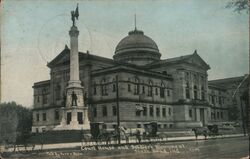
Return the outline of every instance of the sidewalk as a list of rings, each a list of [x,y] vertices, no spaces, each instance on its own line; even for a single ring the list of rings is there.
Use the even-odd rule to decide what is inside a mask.
[[[85,142],[77,142],[73,143],[67,143],[49,144],[45,144],[44,143],[43,148],[42,145],[35,145],[35,146],[33,150],[41,150],[41,146],[42,148],[43,150],[47,150],[66,149],[80,149],[80,147],[85,146],[93,146],[97,145],[95,142],[83,143]],[[142,139],[141,144],[154,143],[164,143],[173,142],[188,141],[192,141],[196,140],[195,136],[187,136],[183,137],[171,137],[159,139],[151,139],[150,141],[146,140],[143,140]],[[228,135],[214,136],[215,137],[208,136],[207,139],[218,139],[227,138],[242,137],[245,135],[243,134],[230,134],[232,135]],[[131,139],[128,144],[134,144],[138,143],[135,139]],[[10,148],[3,150],[6,152],[13,152],[13,147],[10,147]],[[15,150],[18,151],[25,151],[25,148],[22,146]],[[206,138],[203,136],[198,136],[197,140],[203,140]],[[27,151],[31,151],[32,149],[32,147],[30,145],[28,148],[27,146]],[[121,144],[126,144],[126,141],[122,139]],[[105,145],[105,142],[102,142],[97,144],[99,145]],[[110,143],[112,144],[116,144],[115,140]]]

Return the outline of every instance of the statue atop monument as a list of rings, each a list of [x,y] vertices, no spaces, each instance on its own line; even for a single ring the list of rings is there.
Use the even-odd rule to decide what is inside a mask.
[[[79,20],[78,19],[79,15],[78,7],[78,3],[75,11],[71,11],[71,19],[73,23],[73,26],[75,26],[75,19]]]

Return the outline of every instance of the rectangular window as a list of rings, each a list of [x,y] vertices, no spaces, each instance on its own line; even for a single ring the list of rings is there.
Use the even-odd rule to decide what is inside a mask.
[[[190,89],[189,84],[190,83],[186,82],[185,92],[186,96],[186,99],[190,99],[190,92],[189,87]]]
[[[55,110],[55,120],[59,120],[59,110]]]
[[[172,112],[170,107],[168,110],[169,117],[170,115],[171,117]]]
[[[43,113],[43,121],[46,121],[46,113]]]
[[[145,94],[145,86],[143,86],[142,89],[142,93]]]
[[[93,94],[96,95],[97,94],[97,90],[96,85],[95,83],[93,89]]]
[[[218,111],[217,113],[217,119],[221,118],[220,117],[220,113]]]
[[[128,92],[131,92],[131,86],[132,85],[128,84]]]
[[[222,97],[219,97],[219,103],[221,106],[222,102]]]
[[[136,116],[140,116],[141,115],[141,111],[139,107],[141,106],[138,104],[136,104],[136,108],[135,106],[136,110],[136,113],[135,111]]]
[[[161,86],[160,91],[160,97],[163,98],[165,97],[164,87],[163,89]]]
[[[213,95],[211,96],[212,104],[215,104],[214,96]]]
[[[169,124],[169,128],[173,128],[173,124]]]
[[[221,112],[221,119],[223,119],[223,112]]]
[[[190,99],[190,95],[189,88],[187,88],[185,89],[186,93],[186,99]]]
[[[165,117],[166,117],[166,108],[162,108],[162,116]]]
[[[143,116],[147,116],[147,107],[145,105],[143,108]]]
[[[93,110],[93,116],[96,117],[97,117],[97,107],[94,107]]]
[[[169,98],[170,94],[170,90],[167,90],[167,95]]]
[[[102,110],[103,117],[107,116],[107,108],[108,107],[104,106],[103,105]]]
[[[48,101],[47,96],[46,94],[44,95],[43,96],[43,104],[47,104],[47,99]]]
[[[117,114],[117,107],[116,106],[112,106],[113,117],[114,116],[118,115]]]
[[[77,112],[77,119],[79,124],[83,124],[83,113],[81,112]]]
[[[153,117],[154,115],[154,111],[153,106],[150,106],[150,116]]]
[[[167,124],[164,124],[164,128],[167,128]]]
[[[157,126],[160,130],[161,127],[161,124],[157,124]]]
[[[189,109],[189,117],[192,118],[192,113],[193,115],[192,110],[192,109]]]
[[[102,82],[101,89],[102,96],[104,96],[108,95],[108,84],[107,84],[104,82],[106,81]]]
[[[203,92],[205,91],[201,92],[202,100],[205,100],[205,92]]]
[[[155,88],[155,95],[158,95],[158,88]]]
[[[41,120],[39,118],[39,113],[37,113],[36,116],[36,121],[37,121]]]
[[[157,107],[156,110],[156,116],[159,117],[160,115],[160,108]]]
[[[116,84],[113,84],[113,92],[116,92]]]
[[[134,94],[137,95],[140,93],[139,88],[139,83],[136,83],[135,85],[135,89]]]
[[[38,104],[40,101],[40,97],[39,99],[40,96],[38,94],[37,99]]]
[[[61,87],[58,83],[55,89],[55,92],[56,100],[60,100],[61,98]]]
[[[105,94],[105,87],[106,87],[103,83],[101,86],[101,91],[103,97]]]
[[[148,96],[152,97],[153,92],[151,91],[153,90],[152,86],[149,86],[148,89]]]
[[[194,90],[194,99],[198,99],[198,95],[196,90]]]

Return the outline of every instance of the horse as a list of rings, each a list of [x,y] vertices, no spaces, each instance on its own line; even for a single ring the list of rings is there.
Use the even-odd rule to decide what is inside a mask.
[[[200,127],[198,128],[193,128],[192,131],[194,131],[196,139],[197,141],[198,135],[203,135],[205,138],[206,141],[207,137],[209,131],[207,127]]]
[[[145,133],[145,129],[143,128],[132,128],[120,127],[121,133],[122,131],[126,139],[126,142],[129,142],[129,137],[131,137],[135,136],[138,142],[140,143],[142,138],[140,137]]]

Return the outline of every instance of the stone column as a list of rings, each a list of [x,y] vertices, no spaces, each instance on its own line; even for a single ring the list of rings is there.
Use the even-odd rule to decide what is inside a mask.
[[[79,63],[78,46],[78,38],[79,32],[76,26],[72,26],[70,32],[69,30],[70,40],[70,74],[69,87],[81,87],[81,83],[79,79]]]

